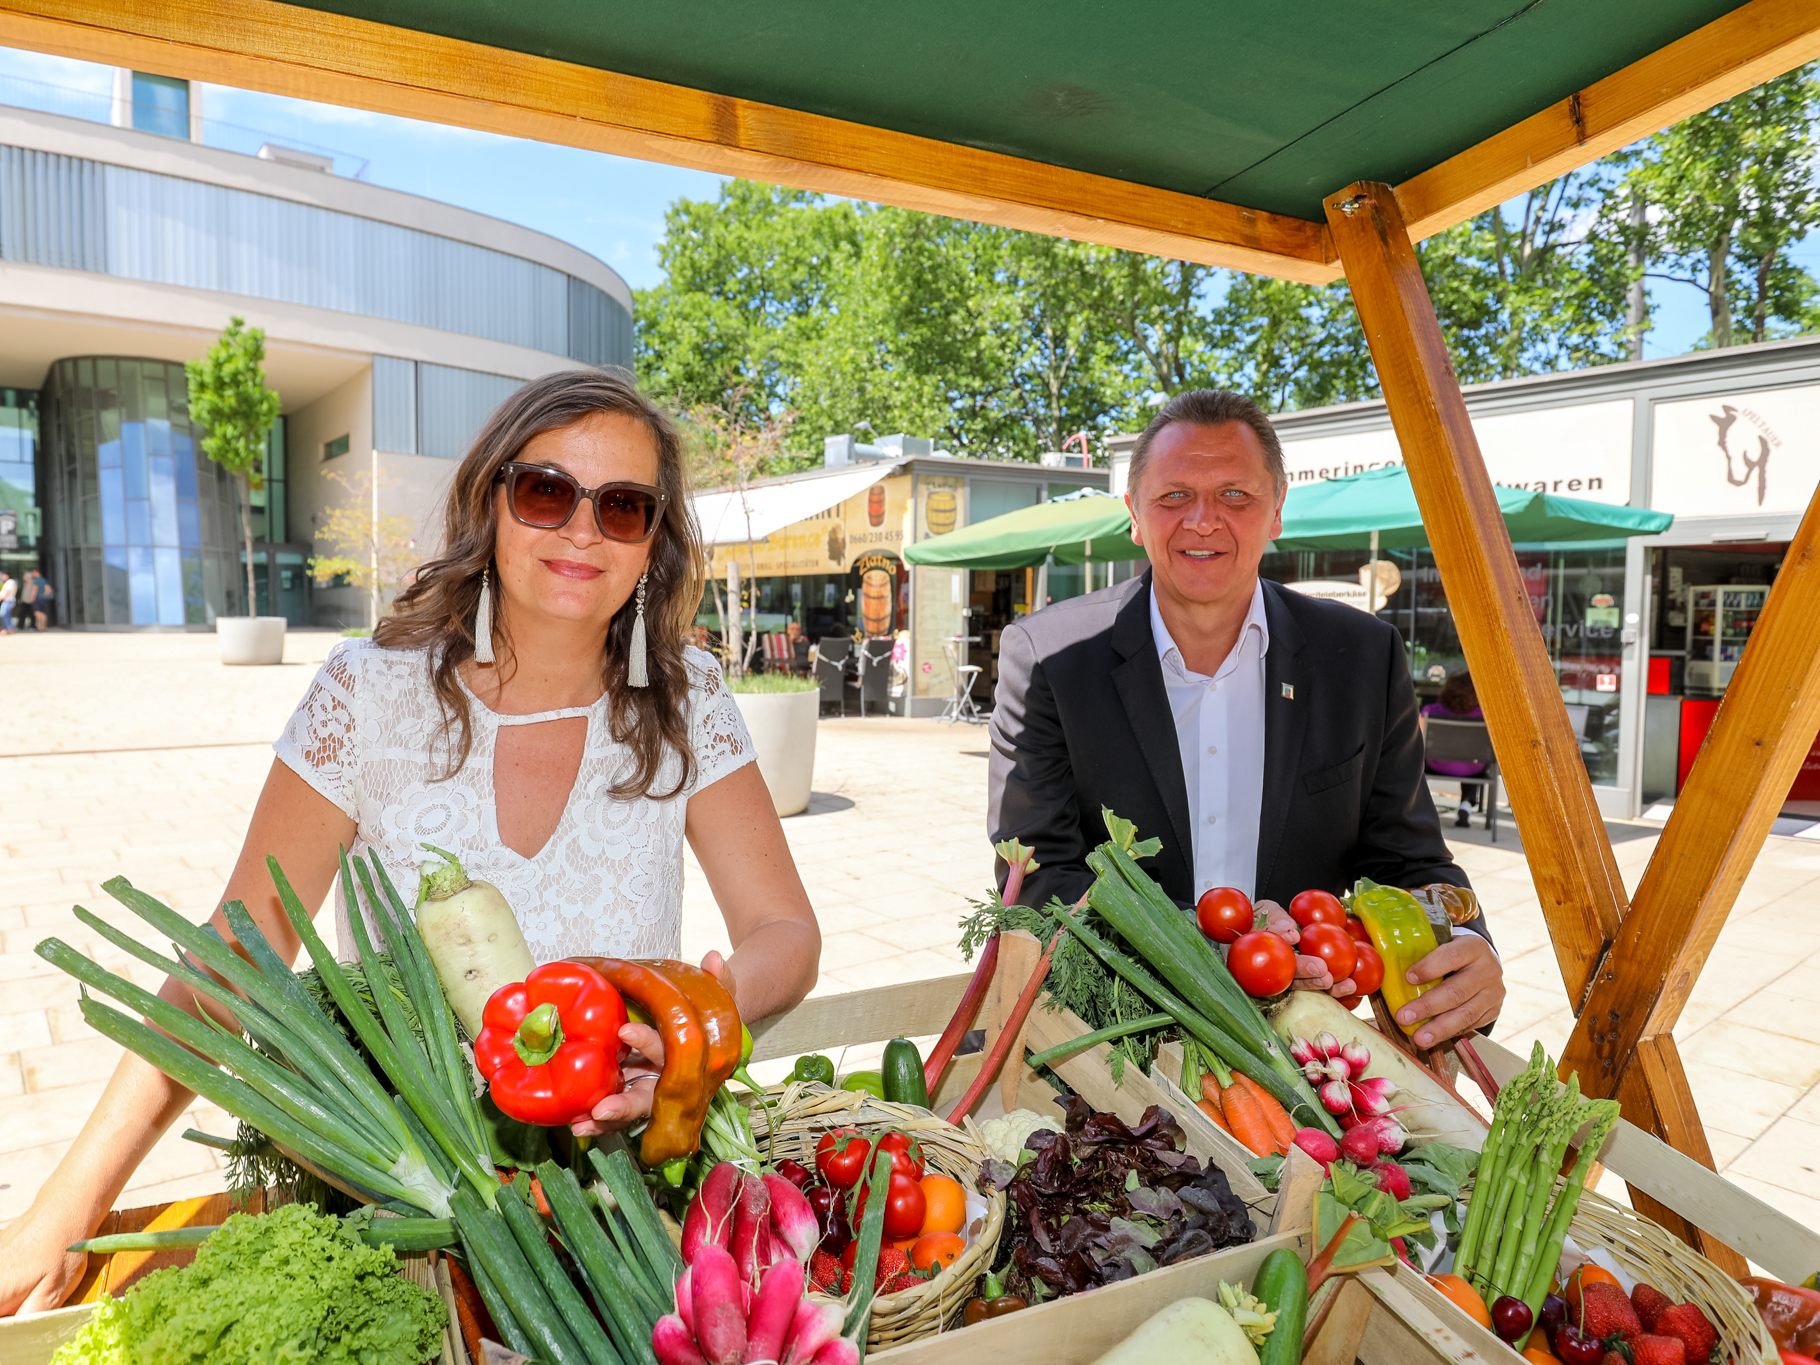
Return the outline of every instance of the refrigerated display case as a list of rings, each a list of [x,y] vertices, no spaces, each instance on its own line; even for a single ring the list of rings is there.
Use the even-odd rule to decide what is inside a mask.
[[[1718,695],[1725,691],[1770,590],[1767,585],[1713,585],[1689,587],[1685,681],[1688,691]]]

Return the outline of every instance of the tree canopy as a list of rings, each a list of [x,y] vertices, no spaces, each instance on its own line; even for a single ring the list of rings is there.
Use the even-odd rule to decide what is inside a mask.
[[[907,432],[975,456],[1033,458],[1084,431],[1092,442],[1142,426],[1163,396],[1204,384],[1245,391],[1276,412],[1376,397],[1377,382],[1346,286],[1310,287],[1042,236],[734,181],[714,201],[680,200],[670,209],[660,253],[666,282],[638,295],[637,365],[642,383],[673,406],[756,432],[790,414],[791,447],[809,454],[825,434]],[[1419,256],[1461,380],[1471,383],[1588,366],[1640,356],[1652,298],[1663,288],[1693,288],[1705,294],[1712,325],[1699,345],[1724,346],[1820,329],[1820,285],[1792,251],[1820,227],[1820,83],[1812,66],[1779,78],[1619,154],[1550,183],[1422,243]]]

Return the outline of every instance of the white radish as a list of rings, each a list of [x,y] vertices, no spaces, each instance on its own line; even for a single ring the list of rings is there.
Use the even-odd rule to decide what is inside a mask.
[[[479,1035],[485,1004],[500,987],[523,980],[536,964],[526,944],[516,917],[503,895],[491,884],[472,880],[454,854],[424,845],[446,861],[423,871],[415,917],[418,931],[455,1015],[471,1039]]]

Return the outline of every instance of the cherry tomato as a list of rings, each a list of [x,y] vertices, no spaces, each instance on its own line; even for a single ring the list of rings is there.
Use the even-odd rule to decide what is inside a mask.
[[[1353,1011],[1365,998],[1363,994],[1355,994],[1342,998],[1339,1002],[1344,1010]]]
[[[1255,927],[1255,913],[1251,900],[1243,891],[1230,887],[1215,887],[1203,893],[1196,904],[1196,919],[1201,932],[1209,938],[1224,944],[1230,944]]]
[[[1358,942],[1371,943],[1369,932],[1358,917],[1348,914],[1345,919],[1344,926],[1348,934]]]
[[[1338,899],[1330,893],[1322,890],[1310,889],[1298,893],[1291,901],[1288,907],[1289,914],[1301,928],[1317,923],[1341,926],[1348,916],[1344,907]]]
[[[926,1214],[926,1198],[918,1181],[894,1171],[887,1190],[883,1232],[886,1239],[893,1240],[918,1237]],[[860,1188],[856,1200],[850,1224],[857,1230],[863,1221],[868,1188]]]
[[[1326,964],[1332,980],[1337,984],[1351,976],[1357,960],[1357,945],[1338,923],[1313,922],[1302,929],[1297,953],[1321,958]]]
[[[866,1173],[871,1151],[871,1142],[852,1129],[839,1129],[822,1136],[816,1146],[816,1166],[825,1182],[838,1189],[852,1189]]]
[[[1359,994],[1368,995],[1380,989],[1384,975],[1383,959],[1374,946],[1367,942],[1354,942],[1355,962],[1350,975]]]
[[[892,1168],[893,1174],[906,1176],[914,1181],[919,1181],[925,1176],[926,1170],[921,1148],[912,1138],[902,1132],[886,1133],[874,1143],[874,1150],[889,1152],[893,1159]]]
[[[1227,965],[1237,983],[1249,995],[1262,998],[1277,995],[1288,989],[1294,980],[1296,964],[1296,951],[1282,938],[1263,930],[1242,935],[1232,946],[1227,957]]]

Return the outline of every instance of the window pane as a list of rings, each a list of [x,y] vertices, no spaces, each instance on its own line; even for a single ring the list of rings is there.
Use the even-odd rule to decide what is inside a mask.
[[[189,133],[189,84],[185,80],[134,72],[132,78],[132,125],[136,130],[187,140]]]

